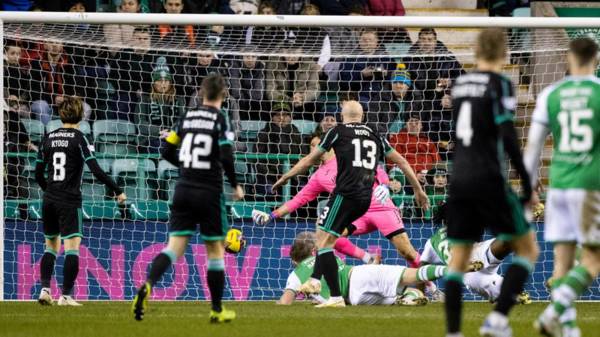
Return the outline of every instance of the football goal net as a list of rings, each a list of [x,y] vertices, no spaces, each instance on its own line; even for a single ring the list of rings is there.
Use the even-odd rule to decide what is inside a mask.
[[[202,105],[201,80],[210,73],[220,73],[227,79],[228,93],[222,112],[228,116],[235,135],[235,170],[247,196],[241,201],[227,201],[227,214],[231,227],[240,229],[248,243],[239,255],[226,255],[227,298],[237,300],[271,300],[279,296],[293,267],[288,249],[298,232],[314,230],[317,217],[327,201],[327,191],[310,197],[294,212],[263,227],[252,224],[252,209],[270,212],[297,194],[307,182],[309,176],[300,176],[275,192],[271,185],[317,142],[319,137],[341,120],[341,105],[348,100],[360,101],[367,120],[411,163],[434,206],[426,212],[415,205],[412,189],[399,169],[382,163],[390,178],[391,198],[397,206],[413,246],[421,252],[428,238],[439,229],[439,209],[446,197],[452,157],[452,84],[457,77],[474,68],[474,44],[481,27],[496,26],[506,28],[510,49],[502,72],[514,83],[517,106],[514,121],[524,146],[536,97],[543,87],[566,76],[566,48],[570,39],[583,34],[599,38],[597,19],[397,17],[255,16],[124,14],[0,13],[3,41],[2,56],[3,152],[3,215],[0,227],[0,300],[34,299],[40,289],[39,261],[44,251],[41,203],[44,194],[35,181],[36,153],[44,136],[62,126],[56,109],[66,94],[80,96],[84,102],[84,119],[78,127],[94,146],[99,165],[123,187],[130,200],[120,208],[107,190],[86,168],[82,180],[82,244],[75,299],[131,300],[136,286],[144,280],[150,260],[163,248],[168,236],[169,205],[179,170],[159,157],[165,132],[173,128],[184,113]],[[205,251],[200,238],[194,237],[185,257],[179,260],[152,292],[155,300],[195,300],[207,298]],[[534,300],[548,297],[544,284],[552,272],[552,248],[542,241],[543,215],[534,220],[543,251],[527,288]],[[382,257],[384,263],[407,265],[390,240],[374,227],[369,234],[349,237],[357,246]],[[540,179],[546,185],[552,145],[550,140],[544,149]],[[62,283],[62,253],[59,254],[53,287]],[[583,298],[599,300],[598,283]],[[348,263],[357,264],[363,261],[346,257]],[[226,196],[231,189],[226,180],[224,187]]]

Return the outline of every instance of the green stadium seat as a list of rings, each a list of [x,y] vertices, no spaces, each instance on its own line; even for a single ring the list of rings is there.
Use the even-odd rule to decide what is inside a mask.
[[[117,157],[137,153],[137,133],[135,125],[130,122],[118,120],[101,120],[95,122],[93,126],[93,134],[97,151],[100,152],[113,154]]]
[[[43,123],[37,120],[29,119],[22,119],[21,121],[23,124],[28,134],[31,141],[31,142],[35,143],[39,143],[43,139],[45,132],[45,128]]]
[[[82,196],[83,200],[93,200],[100,201],[105,199],[106,191],[105,186],[99,182],[91,183],[87,182],[83,182],[81,186]]]
[[[177,180],[177,178],[179,175],[179,171],[177,167],[165,160],[161,160],[158,164],[158,176],[161,183],[161,187],[164,191],[164,196],[162,196],[168,200],[171,200]]]
[[[296,126],[302,135],[311,135],[317,127],[318,123],[313,121],[305,120],[293,120],[292,123],[295,127]]]
[[[50,120],[46,126],[46,133],[49,133],[63,126],[63,124],[61,120]],[[91,133],[91,128],[90,124],[86,121],[81,121],[79,124],[79,130],[86,135],[90,135]]]
[[[248,120],[239,122],[240,129],[239,138],[242,140],[255,140],[257,136],[258,132],[264,128],[267,122],[256,120]]]
[[[110,174],[112,166],[112,164],[114,160],[110,159],[97,158],[96,161],[97,159],[98,164],[102,170],[108,174]],[[90,181],[93,179],[93,175],[87,165],[84,165],[83,178],[84,181]]]
[[[141,160],[131,159],[116,159],[112,164],[112,174],[116,182],[124,187],[125,192],[131,200],[146,200],[150,197],[152,188],[149,184],[148,178],[154,173],[156,173],[156,166],[153,161],[146,159]]]

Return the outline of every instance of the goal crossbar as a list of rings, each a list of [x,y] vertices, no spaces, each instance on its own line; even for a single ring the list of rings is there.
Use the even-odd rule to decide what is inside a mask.
[[[240,26],[301,26],[324,27],[423,27],[470,28],[491,27],[514,28],[581,28],[600,27],[600,18],[512,17],[465,17],[461,16],[451,17],[427,16],[345,16],[341,20],[339,16],[306,16],[284,15],[232,15],[210,14],[180,14],[176,15],[164,14],[97,13],[41,12],[0,12],[0,20],[6,23],[77,23],[100,24],[161,24],[184,25],[217,25]]]

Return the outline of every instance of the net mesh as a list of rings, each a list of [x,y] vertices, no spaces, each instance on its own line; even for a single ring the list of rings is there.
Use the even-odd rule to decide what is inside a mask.
[[[123,187],[131,202],[123,208],[107,197],[107,190],[86,169],[82,182],[84,237],[75,297],[82,299],[129,299],[144,279],[149,262],[164,246],[167,236],[168,205],[178,174],[177,169],[159,158],[162,133],[171,128],[185,111],[200,104],[198,89],[202,78],[215,71],[228,78],[229,94],[224,109],[230,117],[236,133],[236,172],[247,194],[242,202],[227,202],[231,225],[242,230],[248,245],[240,255],[226,255],[227,299],[267,300],[278,297],[292,268],[287,250],[298,231],[314,230],[314,222],[328,195],[324,194],[289,216],[263,228],[253,225],[250,216],[252,209],[268,211],[288,200],[306,184],[307,176],[300,177],[278,191],[270,191],[275,180],[310,149],[311,134],[325,131],[339,121],[340,101],[356,98],[364,107],[368,122],[373,123],[412,164],[434,204],[432,212],[417,208],[403,175],[396,168],[385,166],[392,181],[392,198],[401,211],[412,245],[420,251],[437,227],[431,221],[437,205],[447,197],[444,171],[452,154],[450,90],[453,79],[474,67],[473,46],[478,29],[438,29],[419,33],[420,29],[384,28],[379,29],[284,27],[171,26],[6,24],[4,45],[5,121],[5,211],[4,274],[6,299],[32,299],[39,291],[39,261],[44,250],[40,208],[42,192],[34,180],[35,149],[45,134],[61,126],[55,107],[63,95],[78,95],[85,100],[85,118],[80,127],[94,145],[100,166]],[[511,29],[509,55],[504,71],[515,85],[518,101],[516,124],[523,141],[539,90],[565,75],[565,49],[570,38],[583,34],[597,35],[595,30],[534,29]],[[190,248],[152,293],[156,299],[203,299],[207,297],[205,250],[195,237]],[[350,237],[359,246],[381,256],[386,264],[406,264],[391,243],[376,230],[367,235]],[[543,251],[528,289],[534,299],[545,299],[548,295],[543,284],[552,271],[552,252],[548,245],[542,244]],[[552,144],[547,142],[540,177],[545,185]],[[597,285],[584,298],[600,299]],[[61,284],[61,256],[55,274]],[[536,222],[540,239],[544,224]],[[361,263],[347,257],[349,264]]]

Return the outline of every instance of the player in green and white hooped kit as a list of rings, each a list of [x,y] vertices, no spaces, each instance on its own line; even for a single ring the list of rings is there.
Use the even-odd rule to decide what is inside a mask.
[[[411,297],[411,305],[424,304],[428,301],[421,292],[415,289],[407,289],[407,285],[414,284],[420,282],[432,281],[445,276],[447,270],[446,266],[431,265],[418,268],[413,268],[391,265],[370,265],[348,266],[340,259],[336,258],[338,269],[338,279],[341,293],[347,303],[354,305],[380,305],[407,304],[406,297]],[[290,255],[295,267],[287,279],[286,286],[278,304],[289,305],[293,303],[302,286],[313,274],[317,249],[316,236],[313,232],[302,232],[297,235],[291,248]],[[330,297],[330,290],[326,282],[322,282],[323,284],[318,295],[312,298],[324,304]]]
[[[590,285],[600,272],[600,81],[594,74],[598,65],[598,45],[591,38],[579,38],[570,42],[567,56],[570,75],[543,90],[538,98],[529,133],[525,161],[532,182],[537,181],[539,158],[546,137],[551,131],[554,141],[552,162],[550,168],[550,185],[546,205],[545,240],[554,243],[554,265],[553,278],[557,280],[552,285],[552,302],[535,322],[536,330],[547,336],[581,336],[575,324],[575,314],[573,303]],[[577,243],[582,244],[583,248],[580,265],[573,267]]]

